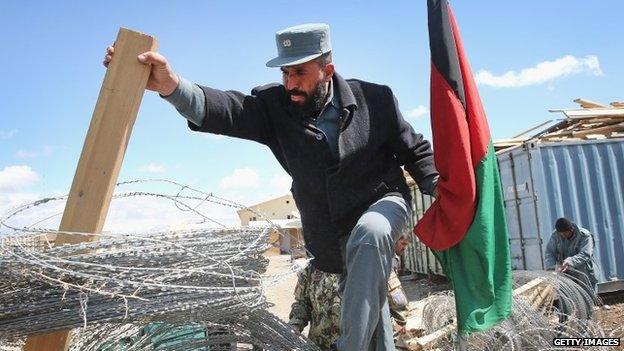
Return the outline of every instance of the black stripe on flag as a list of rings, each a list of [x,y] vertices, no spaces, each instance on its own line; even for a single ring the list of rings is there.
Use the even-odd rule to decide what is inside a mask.
[[[432,63],[438,71],[443,76],[450,86],[455,92],[465,109],[466,103],[459,61],[449,14],[449,8],[447,0],[428,0],[428,23],[430,43],[430,47]]]

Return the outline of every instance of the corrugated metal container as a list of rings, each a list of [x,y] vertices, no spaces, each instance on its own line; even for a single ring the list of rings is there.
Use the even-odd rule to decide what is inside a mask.
[[[404,268],[412,272],[427,274],[433,274],[444,275],[441,266],[435,258],[431,250],[427,248],[424,244],[420,242],[416,236],[412,234],[412,244],[407,246],[406,250],[403,255],[403,262]],[[412,205],[412,214],[413,212],[412,222],[410,228],[422,217],[425,211],[431,204],[433,200],[430,196],[422,194],[417,187],[411,187],[413,200]]]
[[[506,215],[509,230],[513,269],[543,270],[544,249],[554,228],[554,223],[558,217],[568,217],[594,234],[596,242],[595,254],[601,267],[600,291],[617,290],[624,288],[624,194],[621,189],[624,184],[624,142],[621,138],[595,141],[563,142],[551,143],[536,141],[525,142],[522,146],[503,151],[497,154],[506,207]]]
[[[544,250],[554,228],[554,223],[558,217],[567,217],[594,233],[596,244],[595,254],[601,267],[599,291],[624,290],[624,191],[624,139],[608,139],[599,141],[563,142],[552,143],[529,141],[519,147],[503,150],[497,154],[504,196],[509,234],[513,269],[540,270],[544,268]],[[442,274],[441,268],[429,250],[413,236],[414,244],[409,246],[404,256],[405,269],[415,272],[429,274]],[[414,189],[413,194],[414,223],[420,218],[431,202],[431,198]]]

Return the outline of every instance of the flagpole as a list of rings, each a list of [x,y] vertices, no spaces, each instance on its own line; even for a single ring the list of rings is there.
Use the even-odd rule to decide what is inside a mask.
[[[467,337],[463,336],[462,336],[458,334],[456,346],[456,351],[467,351],[467,347],[468,343]]]

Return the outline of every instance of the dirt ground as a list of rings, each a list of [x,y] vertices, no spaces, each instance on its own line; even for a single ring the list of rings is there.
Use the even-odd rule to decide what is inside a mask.
[[[281,277],[276,284],[266,287],[265,293],[269,302],[273,304],[273,306],[269,308],[269,311],[277,316],[281,319],[287,322],[292,302],[295,300],[293,294],[297,281],[297,277],[296,273],[290,273]],[[270,262],[266,274],[268,276],[275,276],[289,271],[292,264],[290,259],[290,255],[277,255],[269,257]]]
[[[268,310],[286,322],[288,320],[288,316],[292,302],[294,301],[293,293],[297,280],[296,274],[291,273],[281,277],[280,280],[275,284],[266,288],[265,292],[268,300],[273,306]],[[446,283],[442,280],[436,281],[414,277],[407,277],[405,276],[401,278],[403,287],[407,296],[410,301],[415,301],[425,297],[430,293],[434,291],[450,290],[450,285]],[[289,270],[292,264],[289,255],[276,255],[269,257],[270,262],[266,274],[268,276],[273,276],[283,274]]]
[[[606,337],[618,337],[621,339],[621,343],[624,343],[624,291],[608,294],[602,296],[603,303],[608,307],[599,308],[596,312],[596,317],[599,324],[605,331]],[[621,344],[619,348],[614,348],[614,350],[624,350],[624,344]]]
[[[600,326],[603,327],[608,336],[624,338],[624,292],[603,296],[603,302],[609,306],[609,309],[601,308],[597,308],[596,315]],[[283,320],[288,322],[288,316],[293,299],[293,293],[297,280],[296,274],[291,273],[284,276],[275,284],[266,288],[266,293],[268,301],[274,305],[269,310]],[[407,296],[410,301],[416,301],[425,297],[433,291],[441,291],[450,289],[450,285],[441,279],[434,281],[427,278],[415,276],[405,276],[400,278]],[[268,277],[278,274],[282,274],[290,269],[292,263],[289,255],[278,255],[269,257],[270,263],[267,272]],[[613,349],[616,350],[624,350],[624,345]]]

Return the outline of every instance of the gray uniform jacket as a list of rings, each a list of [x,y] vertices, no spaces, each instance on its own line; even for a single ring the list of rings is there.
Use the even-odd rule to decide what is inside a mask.
[[[565,259],[574,270],[579,271],[586,275],[593,287],[598,280],[598,276],[597,272],[598,268],[594,253],[594,249],[595,241],[591,232],[574,224],[574,234],[570,239],[566,239],[560,235],[557,231],[553,232],[546,248],[545,257],[545,269],[554,269],[556,264],[561,265]]]
[[[223,91],[201,86],[206,98],[206,117],[199,126],[189,121],[189,126],[192,130],[226,135],[256,141],[268,146],[281,165],[293,180],[291,191],[300,211],[306,247],[314,257],[313,264],[322,271],[338,273],[342,271],[342,263],[339,240],[349,234],[356,221],[373,202],[390,193],[399,193],[410,203],[411,196],[400,166],[405,168],[426,193],[430,191],[425,180],[437,176],[430,144],[403,119],[390,88],[358,80],[346,80],[336,73],[333,79],[334,91],[338,93],[342,108],[338,141],[338,159],[333,155],[322,131],[315,126],[314,121],[306,118],[289,102],[284,86],[276,84],[254,88],[250,96],[234,91]]]

